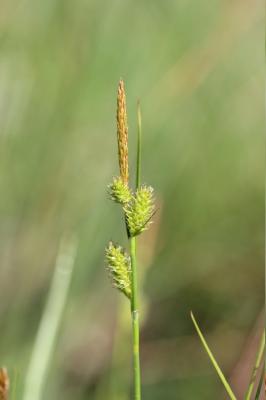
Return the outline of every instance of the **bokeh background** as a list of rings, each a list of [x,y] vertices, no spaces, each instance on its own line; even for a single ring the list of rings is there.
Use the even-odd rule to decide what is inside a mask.
[[[142,181],[155,187],[158,209],[153,226],[139,241],[139,262],[142,298],[141,315],[141,353],[143,369],[143,399],[152,399],[226,399],[226,394],[201,346],[190,319],[189,310],[193,310],[215,354],[240,397],[253,360],[262,321],[261,313],[264,301],[264,91],[263,70],[264,4],[261,0],[149,0],[145,1],[115,0],[2,0],[0,7],[0,324],[0,361],[9,368],[11,380],[16,380],[15,398],[20,400],[37,331],[49,290],[61,236],[67,231],[77,236],[78,246],[72,281],[44,389],[44,398],[54,400],[124,400],[129,399],[131,390],[131,339],[127,301],[111,287],[104,266],[104,247],[110,239],[126,244],[123,222],[119,208],[107,199],[106,186],[118,172],[115,122],[117,85],[120,77],[124,78],[127,94],[130,143],[131,176],[133,181],[136,143],[136,103],[141,100],[143,120],[143,166]]]

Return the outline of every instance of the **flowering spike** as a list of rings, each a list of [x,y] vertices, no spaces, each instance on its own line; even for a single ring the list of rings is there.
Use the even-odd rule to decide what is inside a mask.
[[[135,195],[130,202],[125,205],[124,208],[127,224],[129,231],[131,237],[135,236],[141,233],[148,228],[149,224],[151,223],[151,219],[154,213],[154,209],[153,188],[149,186],[145,186],[143,185],[137,190]]]
[[[106,255],[107,269],[110,274],[113,283],[115,287],[125,294],[131,300],[131,271],[130,258],[125,251],[121,246],[114,245],[113,242],[109,242],[109,244],[106,250]]]
[[[130,201],[132,197],[130,190],[127,185],[123,182],[121,177],[116,177],[118,178],[114,178],[112,183],[108,186],[108,190],[111,200],[112,200],[120,204],[124,205]]]
[[[117,127],[118,149],[120,175],[122,180],[125,185],[128,185],[129,176],[128,167],[128,130],[127,121],[126,104],[126,100],[124,84],[122,78],[119,82],[117,98]]]

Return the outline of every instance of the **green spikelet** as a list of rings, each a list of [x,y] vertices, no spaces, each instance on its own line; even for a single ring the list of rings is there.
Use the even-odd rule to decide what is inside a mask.
[[[116,177],[118,178],[114,178],[112,183],[108,186],[108,192],[110,196],[111,200],[112,200],[120,204],[124,205],[130,201],[132,197],[132,195],[129,188],[128,187],[123,181],[121,177]]]
[[[131,300],[131,273],[130,258],[125,251],[121,246],[114,245],[113,242],[109,242],[109,244],[106,250],[106,255],[107,269],[110,274],[113,283],[115,287],[125,294]]]
[[[154,209],[153,188],[149,186],[144,186],[144,185],[137,189],[135,196],[132,197],[131,201],[124,206],[124,210],[125,212],[128,229],[131,237],[138,235],[148,228],[149,224],[151,223],[151,219],[154,213]]]

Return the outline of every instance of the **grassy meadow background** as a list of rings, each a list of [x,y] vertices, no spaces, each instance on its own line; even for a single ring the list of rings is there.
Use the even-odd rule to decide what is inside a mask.
[[[264,300],[264,50],[264,3],[260,0],[149,0],[145,1],[115,0],[2,0],[0,7],[0,358],[0,364],[8,367],[12,381],[16,380],[16,399],[22,399],[23,388],[35,337],[51,281],[60,239],[66,231],[77,235],[78,247],[72,282],[44,390],[44,398],[51,400],[129,400],[131,384],[131,341],[127,300],[112,289],[104,267],[104,246],[111,239],[125,243],[124,227],[119,208],[107,199],[106,186],[118,172],[115,122],[117,86],[120,76],[125,80],[129,120],[131,175],[133,180],[136,142],[136,102],[141,99],[143,119],[143,181],[155,187],[158,209],[152,229],[141,237],[139,254],[142,295],[141,322],[141,354],[143,373],[143,400],[180,399],[223,400],[226,395],[195,333],[189,315],[190,309],[194,311],[208,340],[237,394],[241,396],[256,346]]]

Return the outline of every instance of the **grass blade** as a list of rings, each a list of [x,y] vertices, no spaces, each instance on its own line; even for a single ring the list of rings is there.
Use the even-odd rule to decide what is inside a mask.
[[[59,326],[64,308],[72,275],[77,246],[74,238],[63,238],[61,242],[54,273],[46,304],[38,330],[26,378],[23,400],[40,400],[43,395],[43,390],[47,373]]]
[[[192,312],[191,310],[191,318],[196,330],[203,345],[214,367],[224,386],[231,400],[237,400],[236,397],[233,392],[222,371],[219,366],[208,345],[198,325]]]
[[[263,383],[264,377],[264,368],[262,368],[261,375],[257,390],[255,396],[254,400],[259,400],[260,395]]]
[[[245,399],[246,400],[250,400],[252,395],[256,379],[257,373],[259,368],[264,354],[265,346],[265,331],[264,331],[262,336],[261,339],[258,352],[256,358],[255,365],[252,371],[252,373],[249,384]]]

